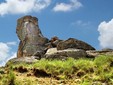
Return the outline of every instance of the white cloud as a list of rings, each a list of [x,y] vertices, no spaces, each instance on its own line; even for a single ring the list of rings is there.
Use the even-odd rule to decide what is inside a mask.
[[[17,57],[17,53],[16,52],[12,52],[11,56],[5,61],[7,61],[13,58],[16,58]]]
[[[10,45],[16,45],[18,43],[16,42],[12,41],[14,42],[8,42],[5,44]]]
[[[81,3],[77,0],[70,0],[70,3],[66,4],[68,3],[57,3],[55,7],[54,6],[53,11],[57,12],[60,11],[65,12],[75,10],[80,8],[81,6],[82,8],[82,3]]]
[[[99,26],[98,25],[98,30],[100,34],[99,38],[98,39],[100,43],[100,46],[103,48],[112,48],[113,50],[113,19],[110,20],[112,21],[107,22],[105,21],[101,22]]]
[[[8,42],[6,43],[0,42],[0,66],[4,65],[9,59],[16,57],[16,53],[14,52],[10,52],[12,51],[11,46],[12,45],[14,45],[14,43]],[[10,43],[10,44],[9,45],[9,43]]]
[[[8,45],[4,43],[0,42],[0,61],[1,61],[7,57],[8,56],[10,55],[8,54],[10,49],[10,47],[8,47]]]
[[[72,26],[76,26],[85,27],[89,26],[91,23],[90,21],[85,22],[81,20],[77,20],[77,21],[71,23]]]
[[[51,0],[5,0],[5,2],[0,3],[0,15],[11,14],[25,14],[33,11],[38,12],[45,8],[49,6],[51,2]]]

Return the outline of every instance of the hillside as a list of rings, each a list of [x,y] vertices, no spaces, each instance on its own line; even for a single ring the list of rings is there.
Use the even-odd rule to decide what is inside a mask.
[[[101,55],[95,58],[85,58],[77,59],[69,58],[66,60],[50,60],[44,59],[38,60],[35,62],[30,64],[26,63],[20,63],[8,62],[6,66],[0,68],[0,85],[113,85],[113,56],[109,56]]]
[[[17,53],[17,57],[10,60],[6,63],[5,67],[0,67],[0,85],[113,85],[113,49],[106,49],[98,51],[93,47],[87,43],[83,41],[73,38],[69,38],[65,40],[62,40],[55,36],[50,39],[44,37],[39,27],[38,22],[38,18],[28,15],[30,16],[25,16],[18,19],[17,21],[17,25],[16,32],[19,39],[20,40]]]

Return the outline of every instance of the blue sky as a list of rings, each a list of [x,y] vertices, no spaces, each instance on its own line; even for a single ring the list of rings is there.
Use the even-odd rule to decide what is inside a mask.
[[[37,17],[39,20],[39,26],[44,36],[50,39],[50,38],[54,36],[58,36],[61,39],[67,39],[71,37],[74,38],[84,41],[88,43],[94,47],[98,50],[102,49],[103,48],[113,48],[113,36],[112,38],[113,30],[113,0],[0,0],[0,46],[0,64],[3,65],[6,61],[15,56],[16,56],[16,53],[19,41],[17,35],[16,36],[16,31],[17,19],[25,15],[31,15]]]

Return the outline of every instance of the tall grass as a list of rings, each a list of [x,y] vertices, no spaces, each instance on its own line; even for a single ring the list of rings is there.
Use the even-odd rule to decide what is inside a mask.
[[[20,63],[22,64],[13,65],[9,66],[13,69],[18,68],[18,67],[23,66],[23,67],[29,69],[27,70],[33,69],[37,69],[42,70],[49,74],[51,74],[51,77],[55,77],[57,79],[66,80],[64,79],[70,80],[70,79],[81,85],[88,85],[90,82],[90,84],[97,83],[97,84],[98,85],[98,83],[105,83],[112,85],[113,83],[113,56],[110,56],[102,55],[100,56],[99,56],[92,60],[93,59],[88,59],[86,58],[82,59],[78,59],[76,60],[72,58],[68,58],[68,59],[63,61],[61,60],[52,60],[42,59],[32,64]],[[15,80],[15,76],[11,73],[10,73],[7,75],[11,77],[9,77],[10,82],[14,82]],[[76,80],[78,79],[81,80],[76,82],[75,80]],[[1,80],[4,81],[5,81],[5,79]]]
[[[15,85],[15,73],[14,75],[13,71],[9,71],[9,73],[7,75],[3,74],[5,75],[1,75],[0,84],[1,85]]]

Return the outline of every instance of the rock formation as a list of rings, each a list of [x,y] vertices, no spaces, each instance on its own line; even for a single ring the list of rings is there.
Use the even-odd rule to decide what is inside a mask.
[[[25,16],[23,17],[19,19],[18,18],[16,32],[20,41],[17,54],[17,57],[23,57],[36,56],[41,57],[41,56],[44,52],[45,46],[44,46],[46,42],[47,44],[48,40],[48,39],[43,36],[39,28],[38,23],[38,19],[35,17],[29,16]]]
[[[95,50],[95,48],[94,48],[88,44],[84,42],[73,38],[69,38],[68,40],[61,40],[57,37],[56,36],[51,38],[51,40],[49,40],[43,36],[43,33],[42,35],[40,28],[39,30],[38,19],[35,17],[29,16],[25,16],[23,17],[19,19],[18,18],[16,32],[18,37],[20,41],[18,49],[17,56],[18,58],[25,57],[32,57],[37,59],[41,59],[39,58],[43,57],[49,58],[54,57],[58,57],[60,59],[62,57],[69,57],[78,58],[84,56],[82,57],[86,57],[86,51],[89,50]],[[48,54],[48,50],[50,53],[50,49],[54,49],[54,48],[58,50],[53,54]]]
[[[94,50],[90,50],[86,51],[88,59],[89,58],[94,58],[100,55],[102,55],[113,56],[113,50],[111,49],[107,49],[109,50],[106,49],[104,50],[99,50],[101,51]]]
[[[49,59],[57,59],[64,60],[68,58],[69,57],[71,57],[75,59],[81,58],[85,58],[87,55],[85,51],[81,49],[74,49],[70,48],[72,49],[68,48],[70,49],[61,50],[57,50],[57,48],[52,48],[48,49],[48,50],[45,55],[46,58]]]
[[[88,44],[84,42],[73,38],[69,38],[68,40],[62,41],[58,43],[57,48],[58,50],[62,50],[70,48],[81,49],[86,50],[84,51],[89,50],[95,50],[95,48]]]

